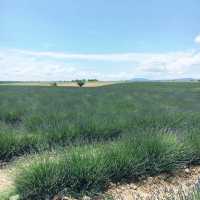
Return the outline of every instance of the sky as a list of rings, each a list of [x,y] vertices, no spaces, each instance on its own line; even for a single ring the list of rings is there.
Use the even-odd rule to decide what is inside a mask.
[[[135,78],[159,79],[192,78],[200,78],[200,0],[194,0],[123,0],[31,0],[0,0],[0,81],[51,81],[95,78],[101,80],[127,80]]]

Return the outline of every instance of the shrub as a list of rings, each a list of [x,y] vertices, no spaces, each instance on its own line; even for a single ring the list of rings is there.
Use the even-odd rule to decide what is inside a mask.
[[[192,129],[194,130],[190,130],[190,132],[186,134],[185,140],[185,144],[187,145],[189,153],[190,153],[190,162],[193,164],[200,164],[200,133],[199,129]]]
[[[13,132],[10,133],[6,132],[0,132],[0,161],[7,161],[17,156],[32,152],[38,151],[45,147],[45,143],[42,136],[41,135],[39,136],[36,134],[19,133]]]
[[[99,163],[98,161],[102,161],[99,156],[101,155],[97,152],[97,149],[75,148],[71,153],[64,156],[50,160],[48,157],[42,158],[35,162],[27,168],[23,169],[21,173],[18,177],[16,181],[17,191],[23,199],[36,199],[41,200],[47,197],[52,198],[56,194],[71,194],[75,195],[79,194],[84,191],[88,191],[94,189],[101,188],[102,184],[105,184],[104,174],[102,170],[103,163]]]
[[[22,107],[22,109],[14,107],[15,108],[10,107],[12,108],[5,107],[1,107],[0,110],[0,121],[2,121],[6,123],[7,124],[15,125],[19,124],[22,120],[23,114],[24,114],[24,110]]]
[[[186,164],[185,157],[182,144],[178,143],[176,136],[166,133],[158,132],[160,133],[138,135],[123,141],[115,142],[109,144],[81,147],[77,147],[73,149],[59,158],[55,158],[51,160],[43,159],[38,162],[34,163],[29,167],[22,170],[21,174],[17,177],[16,182],[17,190],[24,199],[43,199],[49,196],[51,197],[56,194],[61,193],[67,195],[78,195],[96,193],[104,190],[108,186],[109,182],[116,182],[132,178],[137,178],[142,175],[154,175],[161,172],[170,172]]]

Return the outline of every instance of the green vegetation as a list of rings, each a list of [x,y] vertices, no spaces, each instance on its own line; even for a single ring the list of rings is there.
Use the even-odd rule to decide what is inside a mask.
[[[52,88],[44,87],[6,86],[0,86],[0,161],[7,161],[19,155],[67,147],[65,151],[52,157],[38,156],[30,165],[23,168],[16,179],[16,189],[23,199],[44,199],[60,193],[66,195],[79,196],[99,193],[106,189],[110,182],[128,181],[133,179],[137,179],[141,176],[155,175],[161,172],[171,172],[191,163],[200,164],[200,106],[199,102],[200,92],[200,83],[128,83],[96,88],[68,88],[56,87]]]
[[[108,185],[110,181],[115,182],[127,179],[136,179],[141,175],[153,175],[165,171],[171,171],[181,167],[188,158],[182,151],[184,149],[177,141],[177,137],[168,133],[158,132],[159,133],[151,132],[150,134],[142,133],[138,133],[139,135],[125,139],[105,145],[105,144],[80,147],[77,147],[68,152],[50,160],[49,157],[37,160],[29,167],[24,168],[16,181],[17,191],[22,195],[23,199],[45,199],[47,194],[51,197],[60,192],[64,194],[77,195],[100,192]]]
[[[42,159],[36,161],[29,167],[24,168],[16,180],[17,190],[22,196],[25,199],[45,199],[48,194],[51,197],[57,193],[61,193],[65,195],[71,195],[75,196],[89,193],[94,194],[103,191],[108,186],[110,182],[116,182],[132,180],[139,178],[141,176],[155,175],[162,172],[171,172],[177,169],[181,168],[190,163],[192,157],[191,153],[193,144],[189,146],[185,147],[185,144],[180,142],[178,138],[174,134],[162,131],[154,131],[156,130],[145,133],[139,132],[132,136],[108,144],[90,145],[79,147],[75,147],[63,154],[51,159],[42,157]]]
[[[9,191],[7,191],[2,192],[1,190],[0,195],[0,199],[3,200],[10,200],[10,197],[13,196],[17,197],[16,192],[13,190],[7,190]]]

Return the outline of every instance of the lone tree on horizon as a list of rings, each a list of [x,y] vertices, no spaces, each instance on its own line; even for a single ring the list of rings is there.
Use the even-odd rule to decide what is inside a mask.
[[[82,80],[76,80],[76,83],[80,86],[78,87],[82,87],[86,82],[84,79]]]

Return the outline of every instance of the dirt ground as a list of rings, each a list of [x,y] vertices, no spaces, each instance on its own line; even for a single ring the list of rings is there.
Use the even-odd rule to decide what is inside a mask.
[[[2,192],[8,189],[13,186],[13,182],[12,171],[9,169],[4,169],[0,168],[0,192]]]
[[[108,189],[107,194],[112,196],[114,200],[146,200],[159,199],[169,199],[170,195],[175,196],[181,192],[184,192],[186,195],[193,191],[193,190],[198,183],[200,183],[200,166],[196,166],[189,169],[180,170],[180,171],[170,175],[171,174],[162,174],[158,176],[145,178],[137,183],[124,184],[118,185],[114,185],[114,184]]]

